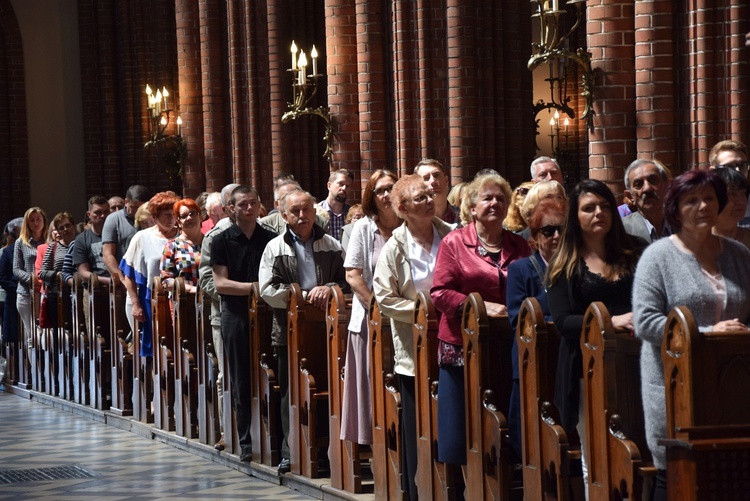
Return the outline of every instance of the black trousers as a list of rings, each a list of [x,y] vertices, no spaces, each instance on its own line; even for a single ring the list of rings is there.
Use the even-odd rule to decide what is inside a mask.
[[[281,457],[289,459],[290,455],[288,440],[290,425],[289,369],[288,346],[274,346],[274,354],[277,364],[277,372],[276,377],[279,384],[281,397],[280,406],[280,414],[282,433]]]
[[[398,377],[400,384],[401,408],[401,418],[400,422],[402,451],[401,455],[402,467],[402,490],[409,493],[409,497],[410,501],[418,501],[418,492],[415,481],[415,477],[417,472],[417,441],[416,418],[415,387],[415,378],[399,374]]]
[[[251,382],[249,321],[246,307],[238,309],[243,313],[222,307],[221,316],[221,333],[225,358],[227,362],[228,372],[226,376],[231,383],[233,403],[237,425],[240,446],[243,452],[250,452],[252,448],[251,427],[251,407],[252,401]]]

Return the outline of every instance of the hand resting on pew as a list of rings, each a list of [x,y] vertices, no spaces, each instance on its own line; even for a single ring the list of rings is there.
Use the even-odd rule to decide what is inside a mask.
[[[712,327],[712,332],[721,332],[740,331],[744,331],[748,329],[748,326],[740,322],[738,318],[733,319],[725,320],[719,322]]]
[[[497,318],[508,315],[507,306],[502,304],[486,301],[484,304],[486,309],[486,313],[488,317],[493,318]]]
[[[326,285],[321,285],[315,287],[308,292],[306,299],[308,301],[318,308],[325,311],[327,307],[327,295],[329,287]]]
[[[613,326],[616,330],[625,330],[629,331],[632,335],[634,330],[633,323],[633,312],[629,312],[624,314],[612,316],[611,319]]]

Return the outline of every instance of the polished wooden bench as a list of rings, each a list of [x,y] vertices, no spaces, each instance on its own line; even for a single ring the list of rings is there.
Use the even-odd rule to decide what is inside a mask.
[[[58,313],[58,349],[57,356],[59,397],[66,400],[73,401],[73,373],[72,369],[73,339],[71,335],[72,323],[72,303],[71,299],[72,289],[60,276],[59,284]]]
[[[132,398],[134,419],[144,423],[154,423],[154,412],[156,408],[155,402],[152,411],[152,402],[154,402],[155,387],[154,386],[154,357],[140,356],[141,344],[141,328],[138,321],[134,319],[134,331],[132,337],[133,377],[133,389]],[[152,346],[155,353],[158,342],[157,338],[152,336]],[[157,334],[152,332],[153,336]]]
[[[217,387],[219,373],[218,360],[213,343],[212,329],[210,320],[211,310],[211,298],[199,289],[195,296],[196,302],[196,320],[198,336],[198,438],[201,443],[213,446],[220,439],[220,430]]]
[[[465,385],[467,440],[466,499],[509,499],[519,497],[518,489],[512,487],[512,465],[506,417],[512,388],[512,369],[510,357],[514,337],[507,316],[500,318],[488,318],[483,300],[478,293],[471,293],[466,299],[462,316],[463,345],[465,362]]]
[[[642,498],[644,477],[652,477],[655,473],[646,442],[640,379],[640,357],[641,341],[627,332],[615,332],[609,313],[602,302],[593,302],[585,312],[581,340],[581,346],[583,358],[583,393],[581,397],[585,399],[585,414],[579,418],[586,420],[586,455],[588,467],[588,489],[590,501],[628,498],[637,500]]]
[[[362,493],[362,476],[361,465],[363,448],[358,443],[340,439],[341,434],[344,387],[345,362],[347,349],[349,319],[351,315],[352,297],[343,293],[340,287],[336,285],[331,288],[328,298],[326,320],[328,356],[329,422],[329,434],[330,438],[329,457],[331,468],[331,483],[332,487],[355,493]]]
[[[40,283],[36,273],[31,273],[31,284],[33,284],[33,291],[30,297],[31,301],[32,323],[32,331],[30,356],[31,378],[31,387],[34,391],[41,392],[45,392],[45,355],[43,346],[47,340],[43,341],[45,329],[40,328],[38,320],[40,311],[41,297],[41,292]]]
[[[379,306],[373,295],[371,299],[368,318],[370,333],[372,397],[373,442],[372,447],[372,466],[376,499],[402,500],[408,496],[402,490],[400,417],[401,401],[397,376],[394,372],[394,361],[391,326],[387,317],[382,316]]]
[[[667,439],[661,442],[667,447],[667,472],[668,496],[670,500],[727,499],[747,499],[750,486],[750,372],[750,330],[727,333],[700,332],[693,316],[686,307],[676,307],[668,316],[662,348],[665,381],[667,421]]]
[[[571,499],[571,461],[580,460],[580,448],[570,443],[567,434],[561,425],[553,401],[560,337],[553,323],[546,323],[542,308],[536,298],[531,297],[524,300],[519,311],[516,341],[518,346],[521,414],[524,495],[529,499],[556,499],[562,501]]]
[[[325,312],[303,299],[302,290],[298,284],[294,283],[289,287],[287,338],[288,336],[290,405],[289,414],[290,429],[288,440],[290,450],[291,472],[310,478],[319,478],[319,451],[327,446],[329,441],[327,411],[328,388],[327,369]]]
[[[89,310],[90,314],[89,331],[89,344],[91,351],[89,358],[89,363],[91,406],[100,410],[109,410],[111,403],[111,355],[110,332],[111,328],[109,306],[109,289],[107,285],[101,283],[96,275],[92,273],[89,285]]]
[[[74,401],[79,404],[84,405],[90,405],[91,400],[90,385],[90,368],[89,357],[91,352],[89,344],[88,327],[85,317],[84,310],[84,285],[80,275],[77,272],[74,276],[74,284],[71,298],[72,304],[73,328],[73,357]]]
[[[152,284],[152,327],[153,365],[153,381],[154,425],[162,430],[175,431],[174,403],[175,399],[175,360],[178,356],[174,344],[174,333],[167,289],[162,286],[160,277],[154,277]]]
[[[111,402],[110,411],[121,416],[128,416],[133,415],[133,356],[130,351],[126,337],[130,330],[125,311],[125,303],[126,291],[121,282],[118,275],[111,277],[109,289],[110,325],[110,337],[111,355],[110,360]]]
[[[174,409],[175,431],[177,435],[189,438],[196,438],[198,434],[198,334],[196,302],[194,292],[188,292],[183,278],[177,277],[171,290],[172,304],[173,345],[174,365]]]
[[[416,298],[412,324],[414,344],[416,426],[417,434],[417,469],[415,482],[420,495],[428,499],[440,500],[455,499],[456,495],[454,482],[455,466],[441,463],[437,460],[437,391],[438,387],[437,340],[439,316],[435,309],[428,291],[419,291]]]
[[[271,344],[272,310],[261,297],[258,282],[253,282],[248,300],[248,306],[250,337],[250,352],[252,396],[252,425],[253,461],[270,466],[278,465],[281,459],[280,446],[281,439],[280,404],[281,400],[280,389],[277,379],[277,367]]]
[[[59,350],[59,345],[57,336],[58,328],[43,328],[39,325],[38,330],[39,338],[41,342],[41,357],[42,379],[44,383],[43,391],[51,396],[59,396],[58,366],[59,358],[58,354]],[[55,321],[59,324],[60,295],[58,294],[48,296],[48,303],[47,310],[50,314],[56,316]],[[41,301],[39,305],[39,310],[41,310]]]

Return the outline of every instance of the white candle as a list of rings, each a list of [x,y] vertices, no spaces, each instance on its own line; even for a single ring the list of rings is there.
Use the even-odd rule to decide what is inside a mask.
[[[164,106],[165,110],[169,110],[167,98],[169,95],[168,91],[167,91],[166,87],[163,87],[163,92],[162,92],[164,100]]]
[[[315,45],[313,45],[311,53],[312,61],[312,75],[316,75],[318,74],[317,69],[317,63],[318,53],[315,47]]]
[[[301,85],[305,85],[306,81],[306,74],[307,58],[304,51],[300,51],[300,55],[298,65],[300,70],[299,75],[298,83]]]
[[[297,69],[297,56],[298,49],[294,41],[293,41],[291,46],[292,60],[292,65],[291,69],[293,70]]]
[[[553,11],[557,11],[558,9],[558,0],[552,0],[552,9]]]
[[[155,98],[155,104],[156,112],[157,114],[161,113],[161,108],[160,110],[162,98],[162,94],[160,90],[157,90],[157,92]]]
[[[177,125],[177,135],[180,136],[181,136],[181,134],[182,120],[180,116],[178,116],[176,121]]]

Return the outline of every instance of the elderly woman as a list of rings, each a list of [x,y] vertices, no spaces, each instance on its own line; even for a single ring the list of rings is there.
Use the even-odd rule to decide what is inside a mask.
[[[198,284],[198,272],[201,256],[201,246],[203,239],[203,235],[201,227],[201,213],[199,205],[193,199],[185,198],[174,204],[174,213],[180,233],[175,239],[168,241],[164,247],[160,263],[160,273],[162,284],[165,288],[171,288],[176,278],[181,277],[185,280],[186,290],[190,292],[195,292]]]
[[[461,312],[468,293],[477,292],[482,294],[489,317],[499,317],[506,314],[506,280],[508,267],[513,261],[530,255],[529,246],[523,238],[503,229],[511,194],[511,188],[505,179],[494,173],[476,178],[468,187],[461,208],[462,216],[470,221],[469,225],[447,235],[440,246],[431,293],[435,308],[441,312],[438,335],[439,392],[438,397],[438,461],[452,464],[466,464],[466,431],[464,397],[464,362],[462,346]]]
[[[33,313],[31,309],[31,294],[33,294],[33,285],[31,281],[31,277],[35,270],[35,263],[37,255],[37,249],[42,243],[48,229],[47,217],[40,207],[32,207],[25,212],[19,237],[14,244],[13,265],[13,274],[18,281],[17,292],[17,309],[22,322],[27,349],[31,347],[34,326]]]
[[[629,236],[624,230],[613,194],[605,184],[596,180],[584,180],[573,189],[568,204],[568,210],[559,249],[550,263],[547,272],[547,288],[549,307],[561,339],[555,387],[555,403],[560,413],[561,424],[570,433],[576,427],[585,452],[585,421],[579,419],[583,401],[580,397],[582,373],[582,357],[580,339],[585,311],[592,302],[599,301],[604,303],[612,315],[613,326],[617,329],[633,329],[632,319],[631,294],[634,271],[645,241]],[[583,461],[584,485],[587,479],[586,459],[584,454]]]
[[[397,215],[406,221],[403,225],[392,231],[392,237],[385,244],[376,265],[373,280],[374,293],[383,314],[391,319],[395,365],[395,371],[399,377],[402,411],[401,423],[403,490],[409,494],[411,500],[419,499],[414,478],[417,470],[416,438],[416,415],[414,385],[414,353],[412,327],[412,319],[417,291],[431,289],[439,244],[444,237],[453,227],[436,217],[433,188],[426,186],[420,175],[410,175],[402,178],[394,186],[390,197]]]
[[[130,305],[134,319],[140,323],[141,331],[140,356],[153,356],[151,313],[152,278],[160,275],[160,260],[166,243],[177,236],[179,230],[175,225],[174,205],[180,200],[171,192],[156,193],[149,201],[148,210],[154,221],[155,225],[147,229],[139,231],[133,235],[127,250],[120,263],[120,267],[124,276],[124,284],[127,290],[126,308]]]
[[[548,322],[552,320],[547,299],[547,294],[544,279],[547,267],[558,247],[565,218],[565,206],[562,200],[547,197],[535,206],[529,218],[532,245],[536,250],[533,255],[516,261],[509,266],[506,293],[509,319],[514,333],[517,327],[519,311],[524,300],[528,297],[535,297],[538,301]],[[514,342],[512,354],[513,382],[508,418],[511,443],[518,460],[521,458],[520,390],[519,386],[518,347]],[[556,181],[546,181],[545,183],[555,183],[559,185]]]
[[[643,342],[641,352],[641,382],[648,444],[658,471],[653,499],[666,499],[666,451],[657,441],[666,437],[666,410],[664,380],[661,352],[664,329],[669,312],[676,306],[687,306],[693,314],[701,331],[726,332],[745,329],[750,317],[750,252],[740,243],[711,233],[727,203],[727,187],[715,171],[706,172],[693,170],[684,173],[674,179],[668,189],[665,199],[665,218],[674,232],[670,237],[661,239],[648,247],[637,267],[633,292],[633,305],[635,333]]]
[[[369,346],[368,341],[367,313],[371,295],[374,269],[383,248],[393,232],[402,222],[396,214],[390,198],[397,178],[395,174],[387,170],[380,169],[375,171],[370,177],[363,191],[362,208],[366,216],[354,224],[344,264],[346,271],[346,279],[354,293],[351,316],[348,328],[348,338],[345,364],[344,387],[341,433],[341,439],[361,444],[370,444],[372,440],[372,420]]]
[[[524,182],[513,191],[507,211],[507,216],[503,224],[504,228],[510,231],[517,233],[524,231],[527,227],[527,221],[522,217],[521,208],[530,189],[534,186],[534,182]]]
[[[738,224],[744,217],[748,204],[748,197],[750,194],[750,186],[745,177],[741,173],[734,169],[726,168],[719,168],[714,171],[717,175],[727,185],[727,204],[720,213],[716,224],[712,230],[713,234],[736,240],[743,244],[746,247],[750,249],[750,229],[739,227]]]

